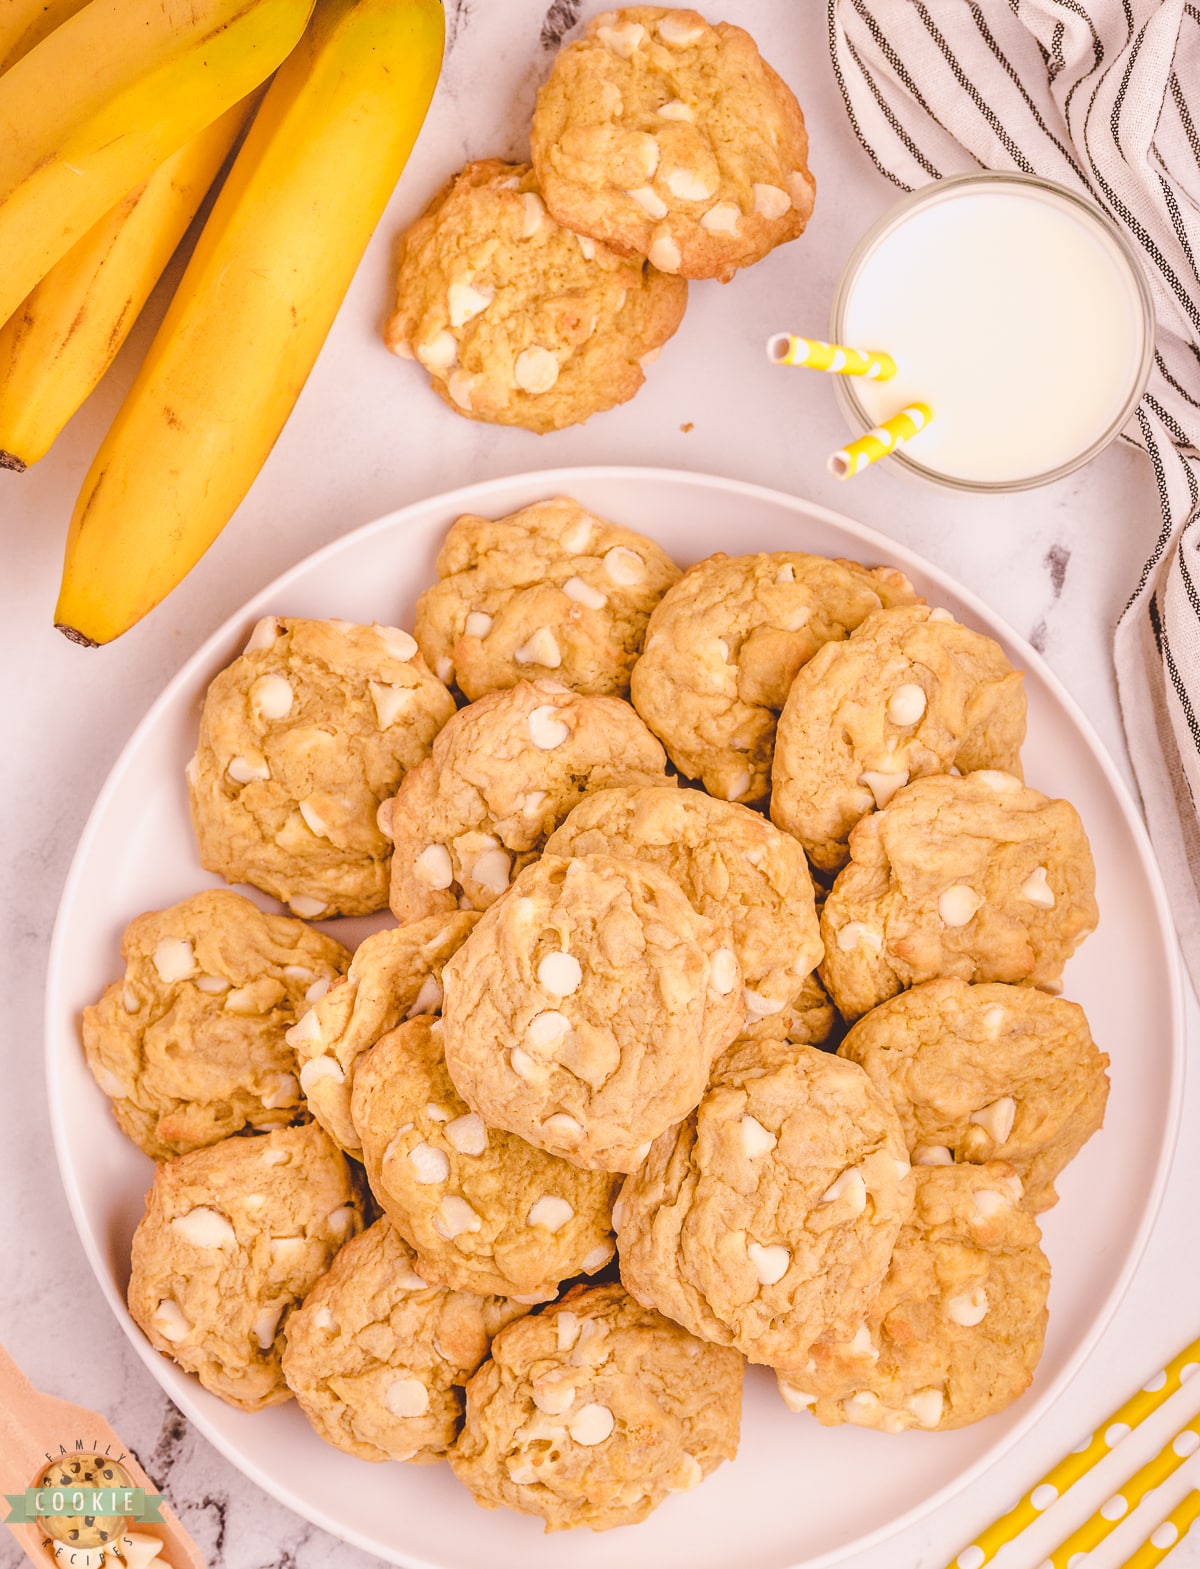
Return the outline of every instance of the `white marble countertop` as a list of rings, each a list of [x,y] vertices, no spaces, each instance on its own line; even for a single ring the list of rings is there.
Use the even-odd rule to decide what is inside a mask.
[[[375,1560],[308,1525],[236,1472],[167,1402],[100,1301],[68,1214],[51,1150],[41,1063],[42,985],[53,918],[70,856],[101,781],[151,698],[204,637],[249,595],[314,546],[395,506],[476,479],[573,463],[636,463],[706,470],[791,491],[847,512],[938,561],[1034,642],[1076,697],[1127,774],[1109,653],[1110,631],[1159,525],[1150,476],[1139,454],[1118,448],[1060,484],[1013,498],[973,498],[933,490],[881,465],[845,487],[826,475],[823,461],[845,436],[827,378],[767,368],[761,342],[772,329],[824,330],[834,282],[856,238],[896,197],[853,139],[828,66],[822,7],[810,0],[726,0],[724,15],[749,27],[806,107],[819,198],[809,233],[728,286],[694,286],[687,319],[634,403],[548,438],[466,422],[441,405],[415,366],[392,359],[379,342],[394,235],[466,157],[525,154],[527,121],[556,27],[579,11],[577,2],[448,0],[449,51],[443,79],[422,140],[290,424],[241,511],[184,586],[142,625],[108,649],[84,653],[51,629],[64,530],[75,493],[165,302],[161,289],[112,373],[43,463],[23,476],[0,475],[0,542],[6,609],[0,633],[8,679],[0,836],[0,977],[5,1055],[0,1174],[10,1213],[0,1294],[0,1337],[40,1387],[108,1413],[220,1569],[367,1569]],[[1200,1190],[1200,1143],[1186,1131],[1162,1213],[1131,1292],[1083,1372],[1023,1444],[939,1513],[847,1565],[855,1569],[936,1569],[1168,1356],[1200,1331],[1194,1195]],[[1162,1424],[1080,1492],[1057,1526],[1072,1527],[1166,1434]],[[999,1561],[1002,1569],[1034,1569],[1058,1535],[1048,1525]],[[1088,1561],[1100,1569],[1119,1564],[1145,1532],[1134,1525]],[[1196,1479],[1194,1461],[1163,1492],[1159,1516]],[[1200,1531],[1171,1560],[1183,1569],[1200,1567]],[[1171,1408],[1181,1423],[1200,1405],[1199,1380]],[[1200,1086],[1191,1085],[1184,1130],[1200,1125]],[[13,1540],[0,1531],[0,1567],[21,1561]]]

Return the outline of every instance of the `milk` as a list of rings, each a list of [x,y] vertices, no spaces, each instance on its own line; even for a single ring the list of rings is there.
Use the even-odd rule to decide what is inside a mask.
[[[949,479],[984,485],[1028,482],[1074,463],[1123,423],[1146,378],[1151,343],[1146,286],[1124,248],[1103,223],[1067,194],[1030,182],[973,178],[940,186],[885,229],[844,285],[836,336],[844,343],[890,352],[898,373],[885,383],[857,379],[844,390],[875,425],[918,398],[932,406],[935,421],[905,450],[912,464]]]

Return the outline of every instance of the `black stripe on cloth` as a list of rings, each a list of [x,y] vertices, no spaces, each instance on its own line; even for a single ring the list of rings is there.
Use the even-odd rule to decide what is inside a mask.
[[[1114,142],[1127,165],[1129,160],[1121,143],[1120,114],[1133,70],[1145,39],[1146,23],[1127,43],[1128,54],[1110,115],[1110,129]],[[1132,20],[1126,3],[1126,14],[1132,28]]]
[[[1033,165],[1013,140],[994,112],[985,102],[968,77],[933,20],[923,0],[912,0],[913,8],[950,67],[956,80],[1018,169],[1027,174],[1035,174]]]
[[[861,22],[865,25],[878,49],[910,96],[948,137],[952,134],[925,100],[916,83],[875,19],[862,0],[850,0]]]
[[[1195,449],[1195,445],[1191,437],[1173,416],[1152,393],[1147,392],[1144,396],[1144,401],[1151,410],[1161,420],[1176,444],[1177,448],[1184,447]],[[1188,470],[1189,490],[1192,496],[1193,510],[1200,500],[1200,493],[1194,473],[1189,465]]]
[[[1200,140],[1176,73],[1172,72],[1170,79],[1170,90],[1181,124],[1197,165],[1200,166]]]
[[[845,79],[838,53],[838,31],[836,17],[837,0],[828,0],[827,25],[831,63],[846,113],[857,139],[879,172],[901,190],[906,191],[912,189],[881,162],[874,149],[863,134],[846,87]]]
[[[1026,90],[1012,62],[1003,52],[988,27],[978,0],[971,0],[970,11],[981,36],[1022,97],[1038,127],[1060,152],[1064,159],[1074,170],[1082,182],[1086,184],[1086,178],[1071,149],[1060,140],[1047,125],[1034,101]],[[1061,31],[1059,37],[1061,44]]]
[[[1093,64],[1090,70],[1082,73],[1071,86],[1066,95],[1062,108],[1063,117],[1068,126],[1072,98],[1078,87],[1098,70],[1104,59],[1104,46],[1090,14],[1079,0],[1058,0],[1060,7],[1070,10],[1086,23],[1092,38]]]
[[[852,40],[847,34],[846,43],[849,51],[879,109],[898,138],[913,158],[934,179],[942,178],[940,172],[921,151],[903,126],[880,90],[874,75],[863,62]]]
[[[1140,597],[1171,539],[1173,531],[1170,496],[1160,452],[1152,432],[1148,415],[1140,405],[1135,416],[1142,435],[1144,447],[1151,460],[1157,485],[1162,516],[1162,527],[1154,548],[1143,567],[1137,584],[1128,599],[1122,613],[1122,619]]]
[[[1157,177],[1162,188],[1165,204],[1171,217],[1172,224],[1181,247],[1195,275],[1200,282],[1200,275],[1175,194],[1171,186],[1160,172]]]
[[[1200,726],[1186,686],[1177,668],[1161,617],[1156,594],[1151,596],[1149,603],[1149,613],[1157,646],[1186,720],[1194,743],[1200,752]],[[1190,783],[1184,771],[1183,776],[1191,797]]]
[[[1174,377],[1168,369],[1157,347],[1154,352],[1154,358],[1157,369],[1173,390],[1194,407],[1200,409],[1200,401],[1190,394]]]

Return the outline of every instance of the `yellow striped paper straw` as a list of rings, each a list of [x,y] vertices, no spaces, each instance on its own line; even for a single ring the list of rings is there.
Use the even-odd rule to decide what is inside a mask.
[[[1200,1490],[1192,1490],[1158,1526],[1126,1562],[1121,1569],[1154,1569],[1186,1536],[1191,1526],[1200,1515]]]
[[[1139,1470],[1101,1505],[1100,1509],[1050,1553],[1041,1569],[1067,1569],[1081,1555],[1087,1555],[1106,1538],[1128,1514],[1138,1507],[1147,1494],[1167,1480],[1182,1464],[1200,1449],[1200,1414],[1177,1433],[1161,1452]]]
[[[1023,1496],[1016,1506],[986,1529],[954,1559],[947,1569],[980,1569],[1108,1454],[1119,1442],[1157,1410],[1194,1374],[1200,1371],[1200,1338],[1183,1349],[1165,1368],[1157,1372],[1080,1445],[1057,1464]]]
[[[848,479],[869,465],[886,456],[926,427],[933,419],[933,411],[927,404],[916,402],[833,454],[828,461],[829,472],[840,479]]]
[[[896,374],[896,365],[891,356],[881,351],[868,351],[779,332],[768,339],[766,347],[767,356],[773,363],[807,368],[870,379],[887,380]]]

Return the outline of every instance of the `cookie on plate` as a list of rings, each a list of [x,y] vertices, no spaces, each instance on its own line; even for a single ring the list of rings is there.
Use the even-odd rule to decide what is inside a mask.
[[[601,1269],[614,1255],[611,1210],[621,1179],[600,1171],[584,1171],[484,1122],[458,1095],[445,1066],[442,1022],[426,1016],[413,1019],[385,1035],[359,1065],[352,1106],[370,1186],[381,1207],[416,1253],[418,1271],[430,1281],[460,1290],[540,1301],[552,1298],[563,1279]]]
[[[429,759],[411,772],[381,817],[392,836],[391,909],[401,924],[462,906],[483,911],[506,890],[515,874],[537,857],[550,833],[588,791],[623,784],[672,784],[662,748],[629,705],[616,697],[577,695],[555,681],[540,680],[488,695],[460,711],[441,733]]]
[[[996,642],[958,623],[945,610],[909,605],[879,611],[866,618],[846,640],[824,645],[796,676],[779,719],[772,768],[771,820],[800,840],[813,864],[823,873],[837,872],[848,860],[846,841],[855,824],[915,778],[957,770],[996,769],[1020,777],[1020,747],[1025,735],[1025,700],[1021,677]]]
[[[666,594],[651,614],[642,656],[633,669],[632,702],[684,776],[701,782],[708,793],[721,799],[761,804],[768,794],[777,718],[796,673],[825,642],[844,638],[870,614],[885,606],[913,602],[916,596],[905,575],[891,568],[868,569],[854,563],[790,551],[730,558],[719,553],[693,566]]]
[[[82,1016],[82,1038],[88,1064],[124,1132],[156,1161],[215,1143],[248,1127],[262,1130],[294,1122],[304,1116],[304,1101],[286,1034],[306,1008],[343,974],[351,957],[341,945],[293,918],[263,914],[247,899],[229,890],[208,890],[163,910],[140,915],[126,929],[120,947],[126,970]]]
[[[741,964],[748,1028],[782,1035],[822,952],[810,874],[801,846],[749,808],[712,798],[697,790],[623,787],[586,795],[549,839],[546,852],[564,856],[608,854],[656,865],[673,877],[695,908],[717,924]]]
[[[577,423],[632,397],[645,381],[644,368],[676,330],[686,309],[687,283],[561,226],[547,212],[529,165],[488,160],[472,163],[450,181],[402,238],[399,250],[395,310],[385,329],[385,342],[394,353],[421,361],[443,401],[469,418],[547,432]]]
[[[930,776],[903,788],[885,808],[863,819],[849,835],[850,863],[839,875],[822,911],[821,929],[825,950],[821,976],[841,1014],[850,1022],[907,987],[945,975],[968,981],[1002,981],[1056,989],[1066,960],[1097,923],[1093,859],[1079,816],[1067,800],[1052,800],[1005,773],[983,769],[963,776]]]
[[[531,135],[533,164],[551,212],[568,227],[606,242],[622,253],[646,255],[657,268],[689,278],[728,278],[802,232],[814,207],[815,183],[807,165],[808,143],[803,114],[791,90],[763,59],[748,32],[726,23],[711,25],[695,10],[638,6],[595,16],[581,39],[561,50],[538,97]]]
[[[546,675],[581,693],[627,696],[631,669],[640,652],[650,611],[681,572],[660,547],[648,538],[594,515],[570,498],[537,502],[497,521],[470,514],[459,518],[450,529],[437,558],[439,581],[418,600],[415,633],[424,658],[443,680],[453,681],[469,699],[514,686],[518,681]]]
[[[1002,1160],[1011,1165],[1024,1183],[1026,1207],[1039,1212],[1057,1201],[1053,1181],[1103,1123],[1108,1093],[1108,1056],[1096,1048],[1082,1008],[1034,988],[942,978],[914,987],[868,1013],[847,1033],[838,1053],[860,1065],[896,1109],[915,1165]]]
[[[1019,1206],[1020,1182],[1006,1162],[981,1165],[915,1169],[915,1207],[897,1242],[888,1273],[869,1316],[850,1342],[817,1344],[807,1364],[779,1374],[779,1390],[791,1410],[809,1410],[825,1425],[851,1423],[892,1433],[911,1428],[952,1430],[1003,1410],[1029,1386],[1043,1347],[1050,1272],[1035,1219]]]
[[[486,914],[444,971],[444,1043],[447,1068],[460,1095],[487,1122],[586,1169],[627,1172],[641,1164],[652,1140],[690,1112],[700,1099],[712,1061],[736,1035],[744,1016],[740,966],[715,923],[695,910],[672,878],[654,866],[601,854],[568,859],[548,854],[522,872],[507,893]]]
[[[361,1145],[350,1114],[356,1065],[382,1036],[408,1018],[439,1011],[442,999],[441,974],[444,964],[465,939],[478,917],[472,912],[458,911],[371,934],[357,947],[344,979],[325,993],[288,1032],[287,1043],[294,1051],[299,1070],[299,1084],[311,1113],[343,1150],[361,1160]]]
[[[698,1341],[674,1323],[637,1304],[617,1284],[571,1289],[558,1304],[507,1326],[493,1339],[491,1355],[467,1385],[465,1426],[449,1457],[453,1470],[483,1507],[505,1506],[542,1517],[547,1531],[586,1526],[599,1531],[642,1520],[672,1492],[690,1490],[738,1450],[743,1362],[735,1352]]]
[[[707,1340],[736,1347],[751,1360],[778,1367],[802,1363],[817,1338],[850,1339],[883,1280],[896,1238],[912,1207],[912,1185],[901,1126],[894,1110],[858,1066],[810,1047],[757,1038],[739,1041],[721,1058],[695,1114],[657,1139],[644,1166],[624,1184],[615,1210],[622,1281],[631,1294]]]
[[[363,1227],[365,1197],[360,1176],[318,1125],[312,1123],[253,1137],[235,1137],[158,1165],[144,1215],[134,1234],[128,1300],[130,1313],[155,1348],[198,1376],[203,1385],[229,1404],[251,1411],[292,1398],[279,1368],[286,1315],[302,1300],[345,1242]]]
[[[410,634],[390,627],[268,617],[258,623],[244,653],[213,680],[204,701],[197,752],[187,769],[191,813],[203,866],[233,882],[248,882],[279,899],[304,918],[370,913],[386,906],[390,846],[375,821],[380,803],[394,793],[404,774],[427,755],[434,737],[455,710],[449,691],[427,669]]]
[[[345,1245],[286,1323],[282,1368],[287,1383],[319,1437],[361,1460],[429,1462],[442,1458],[456,1437],[462,1422],[464,1385],[486,1357],[492,1336],[529,1309],[501,1297],[482,1297],[427,1284],[418,1272],[413,1253],[387,1219],[380,1219]]]

